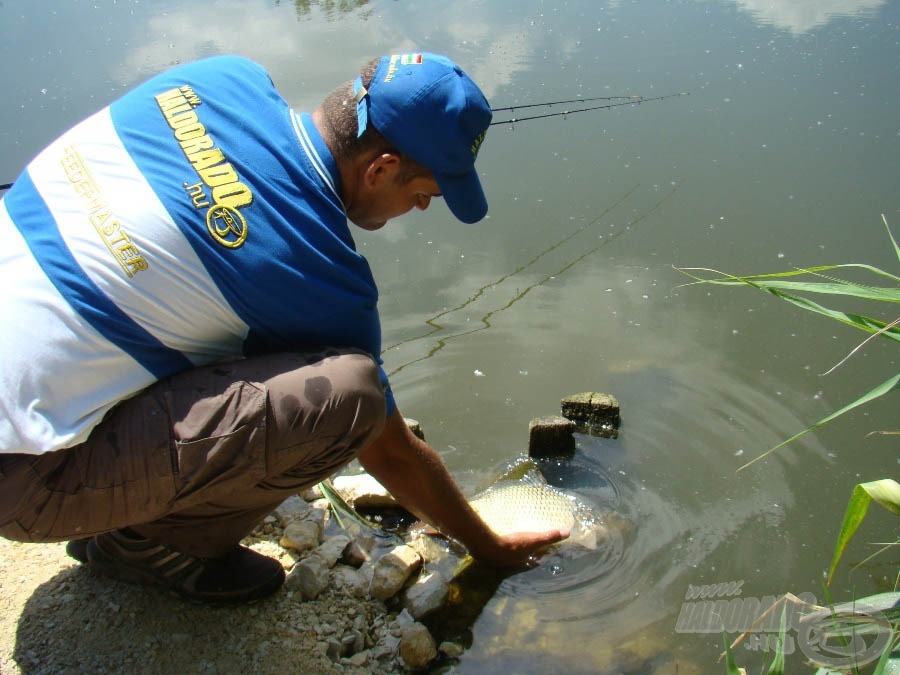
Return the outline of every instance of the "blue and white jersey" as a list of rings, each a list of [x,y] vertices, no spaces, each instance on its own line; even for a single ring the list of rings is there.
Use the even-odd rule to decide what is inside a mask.
[[[0,312],[5,327],[0,334],[0,452],[42,453],[81,443],[112,406],[161,378],[197,366],[254,354],[330,345],[364,349],[380,362],[380,333],[376,287],[366,260],[356,251],[338,193],[338,168],[309,116],[292,112],[260,66],[239,57],[216,57],[170,70],[156,76],[64,134],[36,157],[0,203],[0,277],[3,281]],[[395,405],[382,369],[390,414]]]

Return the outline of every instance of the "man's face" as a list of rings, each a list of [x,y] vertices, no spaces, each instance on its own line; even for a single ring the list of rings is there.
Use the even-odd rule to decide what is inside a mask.
[[[401,181],[400,164],[395,155],[385,155],[374,160],[363,176],[352,204],[347,205],[347,217],[356,225],[367,230],[377,230],[384,226],[388,220],[404,214],[415,208],[425,210],[429,205],[432,198],[441,196],[440,189],[432,176],[418,176],[407,181]]]

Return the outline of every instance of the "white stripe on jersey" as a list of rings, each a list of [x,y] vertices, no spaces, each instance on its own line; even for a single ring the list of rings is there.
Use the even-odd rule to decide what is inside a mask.
[[[194,251],[122,145],[107,107],[84,121],[49,146],[29,165],[29,174],[56,221],[65,242],[83,271],[133,320],[166,346],[180,351],[197,366],[240,354],[249,328],[230,307]],[[105,238],[96,230],[118,219],[121,227]],[[124,246],[129,258],[120,262],[114,252]],[[198,212],[198,227],[205,227],[204,212]]]
[[[0,451],[36,454],[82,442],[102,416],[128,392],[140,390],[155,381],[153,375],[101,335],[68,305],[37,264],[21,234],[10,218],[4,203],[0,202],[0,268],[4,273],[3,285],[8,289],[14,277],[17,291],[0,293],[0,313],[7,325],[0,333],[0,351],[4,356],[0,377]]]
[[[295,132],[301,145],[314,167],[316,171],[341,205],[344,211],[346,210],[340,195],[337,190],[332,177],[318,153],[313,142],[310,138],[300,115],[291,110],[291,118]]]

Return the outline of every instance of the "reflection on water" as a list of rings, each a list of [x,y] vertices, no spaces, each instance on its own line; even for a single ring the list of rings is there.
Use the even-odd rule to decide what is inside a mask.
[[[787,29],[796,34],[806,33],[827,23],[833,19],[844,16],[873,16],[878,8],[884,5],[887,0],[727,0],[748,11],[758,21]]]
[[[449,341],[474,334],[491,328],[493,319],[521,301],[532,291],[551,281],[555,281],[566,276],[580,263],[610,244],[651,215],[675,194],[679,186],[675,185],[650,205],[645,207],[625,224],[618,226],[609,234],[597,234],[592,230],[600,230],[600,225],[632,196],[638,186],[632,187],[594,218],[572,230],[520,264],[514,269],[482,285],[463,301],[424,319],[426,330],[384,347],[384,353],[424,340],[429,340],[430,345],[424,355],[415,357],[391,368],[388,375],[392,377],[410,365],[420,363],[435,356],[446,347]],[[454,315],[465,310],[478,301],[487,293],[493,296],[504,283],[512,295],[499,305],[495,304],[484,310],[468,310],[477,314],[482,311],[473,326],[468,326],[463,330],[452,330]],[[575,237],[586,233],[594,237],[597,242],[584,245],[544,275],[534,278],[533,270],[537,264]]]

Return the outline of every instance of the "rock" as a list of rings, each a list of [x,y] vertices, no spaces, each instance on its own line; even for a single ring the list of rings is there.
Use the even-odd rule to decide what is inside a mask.
[[[369,555],[356,540],[350,540],[341,553],[339,560],[344,564],[358,569],[362,564],[369,560]]]
[[[464,653],[465,649],[463,646],[456,642],[448,641],[443,641],[438,648],[439,652],[450,658],[458,658]]]
[[[380,483],[373,477],[367,474],[360,474],[351,476],[337,476],[332,482],[335,489],[349,504],[355,507],[372,507],[381,508],[398,506],[396,501]]]
[[[399,654],[407,666],[413,669],[423,668],[437,657],[437,649],[433,638],[428,630],[423,624],[417,622],[403,628],[400,640]]]
[[[367,663],[369,654],[365,651],[361,651],[355,653],[347,659],[348,664],[352,666],[359,667],[363,667]]]
[[[324,590],[328,587],[330,579],[329,567],[323,559],[314,553],[296,564],[284,583],[290,590],[299,590],[305,600],[313,600]]]
[[[569,395],[561,401],[562,415],[576,423],[580,429],[593,435],[615,438],[618,434],[618,428],[620,424],[620,413],[619,404],[616,398],[610,394],[591,392]]]
[[[349,656],[355,653],[354,647],[357,643],[356,635],[349,633],[341,637],[342,651],[342,656]]]
[[[344,565],[338,564],[333,567],[331,571],[331,583],[334,588],[351,597],[362,598],[366,596],[369,584],[369,580],[354,568]]]
[[[286,527],[280,540],[280,544],[285,548],[301,552],[314,549],[318,547],[322,540],[323,530],[321,523],[311,520],[302,520],[292,522]]]
[[[403,609],[394,619],[389,625],[389,629],[398,637],[402,634],[402,629],[416,622],[407,609]]]
[[[409,578],[421,565],[422,560],[418,553],[409,546],[403,545],[396,547],[379,559],[374,566],[374,572],[369,591],[372,597],[382,600],[387,600],[401,590]]]
[[[338,534],[327,539],[318,547],[314,553],[322,558],[326,563],[329,568],[334,566],[351,540],[344,534]]]
[[[313,502],[319,499],[325,498],[319,485],[317,484],[303,491],[300,495],[301,498],[307,502]]]
[[[437,536],[421,532],[409,533],[407,544],[415,550],[416,550],[426,563],[437,562],[446,559],[450,551],[451,545],[449,541],[441,536]]]
[[[375,660],[392,659],[399,649],[400,642],[400,638],[385,632],[378,640],[369,652],[371,658]]]
[[[406,591],[403,605],[410,613],[417,620],[444,606],[449,592],[449,586],[439,574],[431,573],[419,579],[412,585]]]
[[[324,532],[329,519],[331,508],[330,502],[327,499],[323,498],[310,502],[310,509],[303,520],[309,520],[318,523]]]
[[[575,439],[573,434],[576,429],[576,423],[564,417],[554,416],[535,418],[529,424],[529,446],[528,453],[530,457],[537,457],[570,456],[575,452]]]
[[[327,649],[326,654],[332,661],[336,661],[340,658],[341,654],[342,646],[340,642],[335,638],[328,638],[327,643]]]
[[[274,515],[280,524],[284,527],[288,526],[292,521],[303,518],[309,511],[309,504],[298,495],[292,495],[276,508]]]

